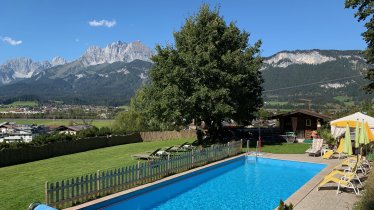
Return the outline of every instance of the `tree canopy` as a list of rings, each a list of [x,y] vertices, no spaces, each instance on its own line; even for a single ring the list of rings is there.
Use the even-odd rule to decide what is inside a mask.
[[[147,96],[149,112],[161,122],[179,125],[190,123],[194,119],[197,123],[204,121],[208,127],[213,125],[220,126],[223,119],[232,119],[244,123],[253,118],[258,108],[262,106],[262,87],[263,79],[259,70],[262,64],[262,59],[259,54],[261,41],[255,42],[253,46],[249,46],[249,32],[241,31],[233,22],[226,24],[224,18],[220,16],[218,7],[211,10],[208,5],[203,5],[197,14],[188,18],[180,31],[174,32],[175,46],[169,45],[164,47],[156,46],[157,54],[152,58],[154,65],[150,71],[151,84],[144,89]]]
[[[369,64],[374,64],[374,19],[373,15],[374,11],[374,1],[372,0],[346,0],[345,3],[345,7],[348,8],[357,9],[357,13],[356,11],[355,16],[359,21],[365,21],[366,19],[370,19],[364,24],[367,29],[362,35],[368,46],[364,53],[365,58]],[[374,93],[374,69],[372,68],[370,69],[369,69],[365,77],[365,78],[369,80],[369,84],[365,87],[365,90],[369,93]]]

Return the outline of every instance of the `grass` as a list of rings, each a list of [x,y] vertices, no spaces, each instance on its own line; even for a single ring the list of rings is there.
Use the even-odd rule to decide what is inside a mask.
[[[0,112],[4,111],[8,111],[12,110],[12,108],[6,107],[0,107]]]
[[[12,103],[7,106],[32,106],[30,107],[38,106],[38,102],[36,101],[16,101]]]
[[[334,99],[338,101],[343,102],[352,100],[352,97],[344,96],[335,96]]]
[[[355,105],[354,101],[346,101],[348,102],[344,102],[345,106],[354,106]]]
[[[334,99],[345,104],[345,106],[354,106],[355,103],[354,102],[352,99],[352,97],[344,96],[337,96],[335,97],[334,98]]]
[[[83,124],[83,120],[67,119],[21,119],[0,119],[0,122],[7,121],[11,122],[15,122],[19,124],[36,124],[41,125],[39,124],[48,125],[63,125],[68,126],[66,125],[71,125],[71,123]],[[111,127],[114,122],[114,120],[93,120],[92,125],[98,127],[98,128],[105,127]]]
[[[311,144],[299,143],[282,143],[284,144],[276,145],[263,145],[262,150],[262,152],[277,154],[304,154],[307,149],[311,146]],[[255,151],[257,149],[252,147],[250,149],[251,151]],[[243,150],[246,150],[246,148],[243,148]]]
[[[101,170],[116,168],[136,163],[138,161],[131,158],[131,154],[141,153],[145,151],[150,151],[158,148],[181,144],[187,141],[192,142],[193,138],[187,139],[180,139],[164,141],[144,142],[117,146],[105,148],[79,153],[52,158],[28,163],[0,168],[0,175],[1,179],[0,183],[1,195],[0,197],[1,209],[27,209],[28,205],[35,201],[44,201],[44,185],[46,181],[60,181],[64,179],[83,175]]]

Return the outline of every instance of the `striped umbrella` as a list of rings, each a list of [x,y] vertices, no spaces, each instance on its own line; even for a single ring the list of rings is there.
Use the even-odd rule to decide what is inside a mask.
[[[348,123],[346,127],[345,137],[344,148],[343,152],[349,155],[352,155],[352,148],[350,134],[350,129],[348,125]]]

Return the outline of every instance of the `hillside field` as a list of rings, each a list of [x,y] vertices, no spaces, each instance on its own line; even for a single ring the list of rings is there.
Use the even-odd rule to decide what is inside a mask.
[[[64,125],[66,126],[74,124],[83,124],[83,121],[78,119],[10,119],[6,118],[8,119],[0,119],[0,123],[3,122],[15,122],[19,124],[27,124],[48,125],[46,126],[53,125]],[[98,128],[105,127],[110,127],[113,125],[114,121],[115,120],[93,120],[92,125],[98,127]]]

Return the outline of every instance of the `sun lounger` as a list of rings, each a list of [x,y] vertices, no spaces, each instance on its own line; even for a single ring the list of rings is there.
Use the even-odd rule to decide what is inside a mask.
[[[318,190],[322,187],[328,183],[333,182],[337,184],[338,184],[337,195],[340,191],[340,187],[350,188],[354,190],[355,194],[359,195],[359,190],[357,186],[353,181],[353,180],[357,179],[362,186],[362,183],[358,176],[356,172],[358,164],[356,164],[352,169],[352,171],[345,170],[344,172],[336,170],[334,170],[331,172],[326,176],[324,178],[318,186],[317,189]],[[335,177],[340,174],[340,177]]]
[[[177,145],[169,149],[171,150],[168,151],[173,152],[184,152],[192,150],[196,148],[197,141],[195,141],[192,143],[186,142],[181,145]]]
[[[317,139],[313,139],[311,147],[305,151],[305,153],[309,153],[316,149],[317,143]]]
[[[324,159],[331,159],[329,158],[333,157],[334,151],[333,150],[329,150],[326,152],[325,153],[322,157]]]
[[[323,144],[323,139],[316,139],[316,143],[317,141],[315,148],[310,151],[309,153],[310,157],[312,154],[315,158],[316,155],[320,155],[321,153],[322,148]]]
[[[340,155],[338,156],[339,160],[340,158],[343,154],[344,141],[343,137],[340,141],[340,142],[337,148],[335,149],[337,150],[330,150],[324,153],[326,154],[323,155],[323,159],[328,159],[333,158],[335,154],[336,154]]]
[[[344,141],[345,141],[343,137],[340,141],[338,146],[335,152],[335,153],[339,155],[338,158],[340,159],[344,153],[343,154],[344,145]]]
[[[186,142],[181,145],[177,145],[173,146],[170,150],[169,148],[169,151],[174,152],[182,152],[187,151],[184,146],[189,144],[189,142]]]
[[[341,187],[353,189],[356,195],[359,195],[359,190],[358,188],[352,181],[354,177],[354,174],[350,173],[345,173],[345,175],[339,178],[338,178],[334,176],[324,179],[320,184],[317,189],[318,190],[324,185],[331,182],[338,184],[337,194],[339,194],[340,190]]]
[[[336,175],[340,175],[343,176],[348,173],[353,173],[351,174],[355,177],[352,178],[358,180],[361,185],[362,185],[362,183],[357,173],[357,170],[359,166],[359,164],[354,164],[352,165],[351,165],[343,171],[339,170],[334,168],[329,174],[324,177],[324,179],[326,179]]]
[[[161,156],[159,152],[163,151],[159,148],[153,151],[148,153],[138,154],[130,155],[133,157],[137,159],[144,159],[148,160],[160,158]]]
[[[359,170],[366,176],[369,169],[370,168],[366,169],[364,166],[363,159],[364,158],[360,155],[356,156],[353,156],[349,157],[343,161],[335,167],[334,166],[334,170],[342,170],[343,167],[346,166],[349,168],[357,167],[356,170]]]

